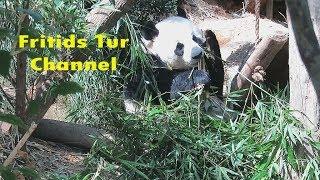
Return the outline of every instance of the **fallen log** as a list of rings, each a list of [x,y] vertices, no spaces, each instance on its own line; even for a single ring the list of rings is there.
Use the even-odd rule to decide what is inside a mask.
[[[71,123],[49,119],[43,119],[37,121],[38,125],[37,129],[34,132],[32,136],[44,140],[59,143],[65,144],[69,146],[80,148],[86,150],[90,150],[93,145],[96,138],[103,138],[104,140],[113,139],[102,131],[96,128],[83,125],[79,124]]]

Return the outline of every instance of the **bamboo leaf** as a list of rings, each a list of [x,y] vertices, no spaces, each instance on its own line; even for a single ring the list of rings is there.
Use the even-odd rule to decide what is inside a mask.
[[[57,85],[54,85],[52,88],[51,92],[56,95],[63,95],[63,96],[71,94],[79,93],[83,92],[84,88],[79,85],[78,83],[70,81],[66,82],[63,82]]]
[[[31,169],[27,168],[22,167],[24,168],[19,168],[18,171],[23,175],[26,177],[28,177],[32,179],[39,179],[39,176],[37,172]]]
[[[17,179],[13,172],[8,168],[6,167],[0,166],[0,177],[1,177],[5,180],[15,180]]]
[[[13,58],[10,53],[10,52],[4,50],[0,50],[0,65],[1,63],[0,70],[0,75],[4,76],[4,77],[9,75],[9,72],[11,61]]]
[[[18,117],[14,115],[8,114],[6,114],[0,113],[0,121],[9,123],[13,125],[16,125],[22,128],[26,128],[27,127],[22,120]]]

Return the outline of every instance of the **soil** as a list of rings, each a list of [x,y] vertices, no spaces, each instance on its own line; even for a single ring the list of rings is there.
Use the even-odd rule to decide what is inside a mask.
[[[30,138],[26,144],[26,147],[19,151],[13,163],[11,164],[13,168],[24,167],[36,170],[41,177],[45,179],[51,179],[54,177],[69,177],[84,170],[85,166],[83,161],[87,155],[79,150],[59,144],[57,144],[50,142],[46,142],[36,139]],[[11,132],[10,134],[6,134],[0,133],[0,164],[2,164],[8,156],[14,147],[18,143],[19,136],[17,132]]]

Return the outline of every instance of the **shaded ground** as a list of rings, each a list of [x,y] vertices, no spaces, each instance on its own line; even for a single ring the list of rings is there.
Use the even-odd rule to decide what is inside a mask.
[[[30,139],[26,144],[25,150],[19,151],[17,156],[15,160],[12,165],[14,167],[18,167],[23,166],[32,169],[36,169],[39,174],[42,178],[48,179],[50,177],[64,177],[71,176],[82,171],[85,167],[83,162],[86,156],[87,155],[78,150],[62,145],[38,140],[34,139]],[[17,133],[11,133],[10,135],[0,134],[0,164],[2,164],[17,143]]]

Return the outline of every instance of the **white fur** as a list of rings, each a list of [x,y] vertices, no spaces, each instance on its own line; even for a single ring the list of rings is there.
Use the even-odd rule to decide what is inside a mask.
[[[145,46],[149,52],[160,57],[160,59],[173,69],[186,69],[191,67],[195,67],[197,64],[199,59],[195,59],[191,58],[198,55],[204,51],[197,43],[192,40],[193,35],[204,40],[203,36],[202,31],[195,26],[190,20],[180,17],[170,17],[156,24],[156,28],[159,30],[159,34],[152,42],[148,42],[144,41]],[[183,56],[177,56],[174,51],[178,42],[184,44],[184,52]]]
[[[143,112],[143,106],[142,106],[136,101],[132,99],[124,99],[124,103],[126,112],[130,114],[138,114]]]

